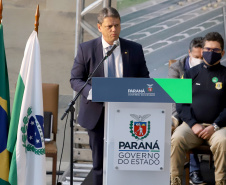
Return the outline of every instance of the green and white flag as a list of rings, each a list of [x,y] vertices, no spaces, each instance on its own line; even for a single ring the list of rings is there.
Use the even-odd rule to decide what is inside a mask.
[[[33,31],[29,38],[27,42],[21,67],[19,76],[18,78],[15,96],[11,117],[7,147],[8,150],[13,154],[10,166],[9,181],[11,185],[42,185],[46,184],[46,174],[45,153],[43,121],[43,107],[42,84],[41,71],[40,48],[38,39],[37,32]]]

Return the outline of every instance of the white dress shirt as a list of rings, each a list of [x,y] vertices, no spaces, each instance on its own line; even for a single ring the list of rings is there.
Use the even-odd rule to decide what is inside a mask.
[[[116,73],[116,77],[119,78],[123,77],[123,67],[121,51],[119,39],[118,38],[119,45],[120,46],[116,47],[114,51],[113,50],[115,61],[115,67]],[[102,35],[102,40],[103,52],[103,56],[106,56],[106,53],[108,52],[107,48],[110,46],[104,39]],[[104,62],[104,73],[105,77],[108,77],[108,57]]]
[[[116,47],[114,51],[113,50],[115,61],[115,67],[116,73],[116,77],[119,78],[123,77],[123,67],[121,51],[119,39],[118,38],[119,45],[120,46]],[[110,46],[104,39],[102,35],[102,37],[103,54],[103,56],[106,56],[106,53],[108,52],[107,48]],[[108,77],[108,57],[104,62],[104,76],[107,77]],[[87,99],[88,100],[92,100],[92,89],[90,89]]]

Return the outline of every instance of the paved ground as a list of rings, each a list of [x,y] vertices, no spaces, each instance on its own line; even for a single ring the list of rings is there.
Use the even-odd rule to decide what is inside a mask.
[[[220,33],[225,37],[224,27],[225,27],[224,23],[223,8],[226,4],[226,1],[204,0],[188,0],[184,1],[172,0],[165,0],[152,3],[140,5],[139,7],[130,8],[129,11],[124,11],[122,14],[122,29],[121,36],[133,40],[142,44],[144,51],[147,64],[151,77],[159,78],[163,78],[167,77],[168,71],[168,59],[177,59],[187,54],[189,43],[194,37],[203,36],[207,33],[212,31],[216,31]],[[225,63],[225,58],[223,58],[223,63]]]

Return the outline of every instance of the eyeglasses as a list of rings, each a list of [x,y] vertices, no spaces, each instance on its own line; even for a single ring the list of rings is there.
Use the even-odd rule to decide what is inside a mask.
[[[206,47],[202,49],[205,51],[210,52],[212,51],[216,53],[220,53],[222,50],[218,48],[210,48]]]

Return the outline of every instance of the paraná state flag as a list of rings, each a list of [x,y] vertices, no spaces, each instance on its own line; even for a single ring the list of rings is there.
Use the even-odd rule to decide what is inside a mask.
[[[41,69],[40,48],[38,39],[37,32],[33,31],[28,40],[26,46],[18,79],[17,84],[15,95],[10,124],[9,135],[7,146],[8,150],[13,153],[12,159],[10,164],[9,181],[11,185],[42,185],[46,184],[46,175],[45,152],[43,120],[43,105],[42,86]]]

